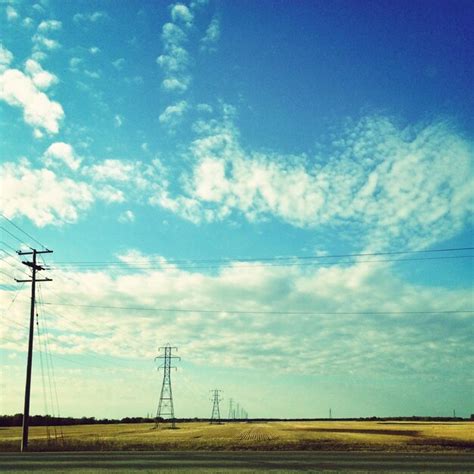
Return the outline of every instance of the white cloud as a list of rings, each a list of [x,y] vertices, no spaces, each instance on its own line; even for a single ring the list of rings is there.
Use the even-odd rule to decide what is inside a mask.
[[[46,301],[103,306],[118,306],[196,310],[187,312],[147,311],[116,311],[103,308],[49,307],[55,329],[51,342],[57,354],[81,354],[92,351],[116,357],[125,351],[141,359],[152,358],[158,341],[167,342],[171,340],[191,357],[197,366],[251,368],[258,365],[267,371],[328,375],[368,375],[379,373],[395,375],[445,378],[448,371],[454,379],[473,363],[469,328],[473,317],[460,314],[442,315],[436,311],[471,308],[471,291],[423,287],[404,282],[397,278],[386,265],[359,263],[348,267],[332,266],[319,268],[263,267],[258,263],[231,262],[211,276],[198,271],[181,269],[158,255],[144,255],[136,250],[128,250],[117,257],[128,266],[101,271],[55,270],[51,275],[56,282],[54,296],[45,297]],[[87,329],[79,334],[74,321],[88,321]],[[428,314],[384,314],[384,312],[427,311]],[[277,314],[290,311],[316,314]],[[217,311],[213,314],[205,313],[202,309]],[[253,311],[261,313],[242,314]]]
[[[0,43],[0,73],[7,69],[13,60],[13,54]]]
[[[187,51],[183,48],[179,46],[174,45],[168,49],[168,54],[159,56],[157,59],[157,63],[163,68],[166,73],[180,73],[188,67],[189,61],[189,55]]]
[[[101,77],[101,73],[98,71],[91,71],[87,69],[84,69],[84,75],[85,75],[90,78],[95,79],[100,79]]]
[[[57,31],[61,29],[62,28],[62,24],[60,21],[56,20],[45,20],[40,23],[38,27],[38,31],[43,33],[46,32],[53,31]]]
[[[60,164],[65,164],[69,168],[74,171],[78,170],[81,162],[81,160],[75,153],[71,145],[63,142],[55,142],[48,147],[43,156],[44,161],[47,166],[56,167]]]
[[[35,34],[32,39],[35,44],[35,50],[39,50],[43,48],[47,50],[53,50],[57,49],[61,46],[59,42],[58,41],[44,36],[40,34]]]
[[[177,3],[172,6],[171,13],[172,20],[175,22],[183,22],[186,24],[191,24],[193,20],[194,16],[187,6],[183,4]]]
[[[32,18],[28,17],[27,17],[23,19],[22,24],[24,27],[29,29],[33,27],[34,26],[34,22]]]
[[[216,50],[216,44],[220,37],[220,23],[217,17],[214,17],[211,21],[206,31],[205,36],[201,40],[201,51],[212,52]]]
[[[188,106],[187,102],[183,100],[175,104],[169,106],[160,114],[159,119],[160,123],[165,124],[171,127],[175,127],[181,120],[184,114],[187,110],[189,106]]]
[[[122,70],[125,64],[125,60],[124,58],[120,58],[112,62],[112,65],[118,70]]]
[[[78,57],[72,57],[69,61],[69,66],[71,71],[74,72],[78,72],[78,67],[83,63],[83,59]]]
[[[175,197],[168,195],[155,198],[153,202],[194,221],[220,220],[233,212],[242,213],[248,220],[260,220],[272,216],[299,227],[339,226],[342,230],[347,223],[360,229],[360,233],[365,236],[361,244],[382,247],[397,244],[407,247],[422,247],[454,235],[463,228],[472,210],[473,195],[472,170],[473,143],[459,135],[447,123],[437,123],[402,131],[391,121],[382,117],[368,117],[346,131],[324,152],[328,154],[322,161],[311,160],[306,156],[285,156],[244,150],[240,143],[238,133],[231,121],[202,123],[198,128],[204,135],[193,142],[189,159],[196,164],[191,173],[184,176],[184,193]],[[168,117],[172,121],[175,110],[171,109]],[[165,113],[163,121],[169,120]]]
[[[188,89],[190,81],[190,77],[179,78],[181,79],[175,77],[171,78],[167,78],[162,81],[162,87],[167,91],[172,91],[180,93],[184,92]]]
[[[116,128],[118,128],[122,126],[123,122],[123,116],[116,114],[114,117],[114,124]]]
[[[17,69],[9,69],[0,74],[0,99],[8,103],[9,105],[22,108],[25,122],[37,129],[42,129],[51,134],[56,134],[59,130],[59,125],[65,115],[61,105],[57,102],[50,100],[47,95],[39,90],[33,79]]]
[[[94,23],[102,21],[109,19],[109,15],[104,11],[94,11],[96,12],[88,13],[78,13],[73,16],[73,20],[76,24],[85,23],[87,22]]]
[[[31,77],[33,82],[38,89],[47,89],[58,82],[58,78],[53,74],[47,71],[43,70],[42,66],[36,61],[32,59],[26,60],[25,69],[26,73]]]
[[[95,55],[101,52],[100,48],[99,48],[95,46],[89,48],[89,52],[94,55]]]
[[[164,74],[162,85],[164,90],[181,93],[185,92],[188,88],[191,81],[191,77],[189,73],[189,65],[190,61],[189,54],[184,46],[188,39],[186,34],[180,27],[173,23],[167,23],[163,26],[162,33],[163,48],[164,53],[157,58],[157,62],[160,66]]]
[[[19,18],[19,14],[18,13],[12,5],[8,5],[6,8],[6,14],[8,21],[14,21],[18,19]]]
[[[130,223],[135,221],[135,215],[132,210],[127,210],[125,211],[119,215],[118,221],[121,223]]]
[[[2,191],[1,212],[8,217],[25,216],[40,227],[50,224],[56,225],[77,222],[80,212],[87,210],[94,201],[90,187],[86,183],[78,182],[68,178],[62,178],[49,169],[38,169],[32,168],[30,163],[26,159],[19,162],[8,162],[0,165],[1,187]]]

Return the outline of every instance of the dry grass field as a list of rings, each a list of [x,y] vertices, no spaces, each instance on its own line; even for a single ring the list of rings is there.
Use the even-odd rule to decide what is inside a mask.
[[[54,429],[50,428],[53,439],[48,440],[45,427],[30,427],[30,447],[31,451],[88,450],[237,450],[294,450],[413,452],[459,452],[474,451],[474,423],[464,422],[419,422],[341,421],[296,422],[237,422],[218,425],[210,425],[206,423],[178,423],[176,429],[170,429],[165,425],[156,429],[150,424],[77,425],[61,427],[64,435],[63,440],[54,441]],[[14,428],[0,428],[0,451],[16,451],[20,447],[21,427]]]

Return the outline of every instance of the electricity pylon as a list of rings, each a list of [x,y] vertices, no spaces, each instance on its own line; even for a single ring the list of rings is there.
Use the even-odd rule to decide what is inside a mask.
[[[216,389],[212,390],[211,389],[212,396],[211,400],[213,403],[212,412],[211,417],[210,424],[221,424],[220,417],[220,410],[219,405],[220,401],[222,401],[221,397],[219,396],[219,392],[221,392],[221,390]]]
[[[177,347],[172,347],[168,344],[159,348],[159,351],[164,350],[164,353],[156,357],[155,360],[159,359],[163,359],[163,363],[157,370],[163,369],[163,379],[161,392],[157,412],[155,423],[155,428],[159,425],[160,421],[164,422],[167,417],[171,423],[172,429],[176,428],[171,383],[171,368],[178,369],[170,364],[173,358],[180,360],[180,357],[174,356],[172,355],[172,351],[177,349]]]
[[[27,369],[26,375],[25,394],[23,419],[22,428],[22,434],[21,451],[24,452],[28,450],[29,420],[30,403],[31,381],[33,346],[34,324],[35,305],[36,295],[36,282],[46,282],[53,281],[49,278],[39,279],[37,277],[37,272],[45,269],[45,267],[37,263],[37,255],[41,254],[52,253],[52,250],[45,249],[42,252],[32,248],[31,251],[18,251],[17,254],[21,256],[30,255],[32,256],[32,261],[21,261],[24,265],[31,268],[31,279],[21,280],[16,279],[17,282],[22,283],[32,283],[31,290],[30,315],[29,337],[28,342]]]

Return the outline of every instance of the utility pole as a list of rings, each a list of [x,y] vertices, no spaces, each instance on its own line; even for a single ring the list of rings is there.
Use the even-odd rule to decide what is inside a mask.
[[[173,350],[178,350],[177,347],[172,347],[168,344],[159,348],[159,351],[164,350],[163,354],[156,357],[155,360],[159,359],[163,359],[163,363],[157,370],[163,369],[163,379],[161,392],[157,412],[155,423],[155,429],[159,424],[160,417],[164,421],[164,417],[169,417],[172,425],[171,428],[176,429],[173,403],[171,381],[171,368],[178,369],[171,365],[172,359],[176,359],[180,360],[180,357],[174,356],[172,354]]]
[[[233,400],[231,397],[229,401],[229,406],[228,419],[230,420],[232,418],[233,408]]]
[[[222,400],[219,395],[219,392],[223,392],[221,390],[215,389],[211,390],[212,396],[211,400],[213,403],[211,418],[210,424],[221,424],[220,417],[220,413],[219,404]]]
[[[329,412],[329,419],[332,419],[332,410],[330,407]]]
[[[37,279],[36,274],[39,271],[46,269],[42,266],[37,264],[37,255],[41,254],[52,253],[52,250],[46,249],[42,251],[37,251],[35,248],[30,251],[18,251],[17,254],[21,256],[30,255],[32,256],[32,261],[22,261],[23,264],[31,268],[32,275],[31,279],[23,280],[15,279],[19,283],[32,283],[31,290],[30,322],[29,329],[27,364],[25,390],[24,410],[23,414],[22,433],[21,451],[24,452],[28,450],[29,420],[30,404],[31,382],[33,347],[34,323],[35,308],[36,286],[36,282],[48,282],[53,280],[47,278],[41,279]]]

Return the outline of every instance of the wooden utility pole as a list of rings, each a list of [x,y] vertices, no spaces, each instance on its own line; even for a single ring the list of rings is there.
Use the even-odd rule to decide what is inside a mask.
[[[23,418],[21,450],[23,452],[27,451],[28,447],[29,416],[30,406],[31,377],[32,367],[33,345],[34,326],[35,302],[36,282],[42,282],[53,281],[49,278],[37,279],[36,276],[37,271],[45,270],[43,266],[37,264],[37,255],[39,254],[52,253],[52,250],[37,251],[36,249],[32,249],[32,251],[25,252],[21,251],[16,252],[21,256],[28,255],[32,255],[32,261],[22,261],[23,264],[31,268],[32,275],[30,280],[17,280],[15,281],[25,283],[32,282],[31,293],[30,322],[29,331],[28,350],[25,393]]]

